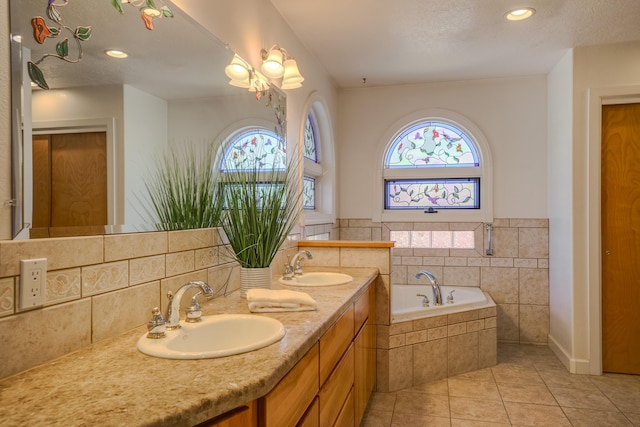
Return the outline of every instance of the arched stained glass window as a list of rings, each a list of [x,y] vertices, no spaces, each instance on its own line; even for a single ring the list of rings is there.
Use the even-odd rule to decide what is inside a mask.
[[[464,132],[450,124],[438,122],[421,122],[406,129],[397,136],[388,150],[385,162],[385,168],[436,167],[479,167],[478,155],[475,146]]]
[[[317,151],[317,141],[315,126],[313,122],[312,114],[309,114],[306,120],[304,132],[303,149],[303,154],[305,158],[314,162],[318,164]]]
[[[220,168],[221,172],[245,171],[249,170],[282,171],[286,171],[286,148],[283,139],[274,132],[261,128],[254,128],[243,131],[232,138],[225,148]]]
[[[384,160],[384,210],[420,210],[429,213],[444,209],[481,209],[480,186],[482,172],[480,158],[473,138],[455,124],[443,121],[422,120],[409,125],[396,134],[387,149]]]

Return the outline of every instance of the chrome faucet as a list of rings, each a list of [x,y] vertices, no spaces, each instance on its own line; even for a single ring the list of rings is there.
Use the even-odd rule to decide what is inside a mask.
[[[293,270],[294,275],[302,275],[303,273],[301,263],[302,259],[300,257],[303,255],[305,255],[307,259],[313,259],[311,252],[307,250],[301,250],[293,256],[291,260],[289,265]]]
[[[433,293],[433,303],[436,305],[442,305],[442,299],[441,288],[439,283],[435,276],[431,272],[423,270],[416,274],[416,280],[422,276],[426,276],[428,279],[431,285]]]
[[[167,295],[169,299],[166,317],[166,329],[169,330],[180,328],[180,306],[182,297],[187,290],[194,288],[199,288],[200,292],[193,297],[192,301],[192,307],[193,305],[193,299],[196,299],[196,305],[197,303],[197,296],[201,293],[208,298],[213,297],[214,293],[213,289],[206,283],[201,281],[191,281],[178,289],[175,294],[169,291]]]

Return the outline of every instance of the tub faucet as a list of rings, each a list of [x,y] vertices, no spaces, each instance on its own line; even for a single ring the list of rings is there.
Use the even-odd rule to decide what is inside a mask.
[[[433,294],[433,303],[438,306],[438,305],[442,305],[442,297],[440,284],[434,275],[428,271],[422,270],[416,274],[416,280],[422,276],[426,276],[430,283],[432,288]]]
[[[302,275],[303,273],[300,256],[304,255],[308,259],[313,259],[311,252],[307,250],[301,250],[293,256],[291,260],[289,265],[293,270],[294,275]]]
[[[201,293],[206,297],[209,298],[213,297],[214,293],[213,289],[206,283],[201,281],[191,281],[178,289],[175,294],[169,291],[167,295],[169,299],[166,317],[166,329],[169,330],[180,328],[180,306],[182,297],[186,291],[192,288],[199,288]]]

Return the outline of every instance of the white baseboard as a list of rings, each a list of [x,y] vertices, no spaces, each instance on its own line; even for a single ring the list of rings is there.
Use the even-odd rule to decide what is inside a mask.
[[[579,374],[591,374],[591,368],[589,359],[580,359],[572,358],[567,350],[562,347],[552,335],[548,335],[548,344],[550,348],[567,369],[570,373]]]

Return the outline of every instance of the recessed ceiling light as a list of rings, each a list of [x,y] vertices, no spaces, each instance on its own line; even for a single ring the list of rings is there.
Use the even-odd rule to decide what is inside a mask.
[[[515,9],[510,11],[505,14],[505,18],[510,21],[518,21],[527,19],[534,15],[535,9],[528,7],[521,8]]]
[[[111,57],[120,59],[129,57],[128,56],[128,54],[126,52],[118,50],[112,49],[105,51],[105,54]]]

